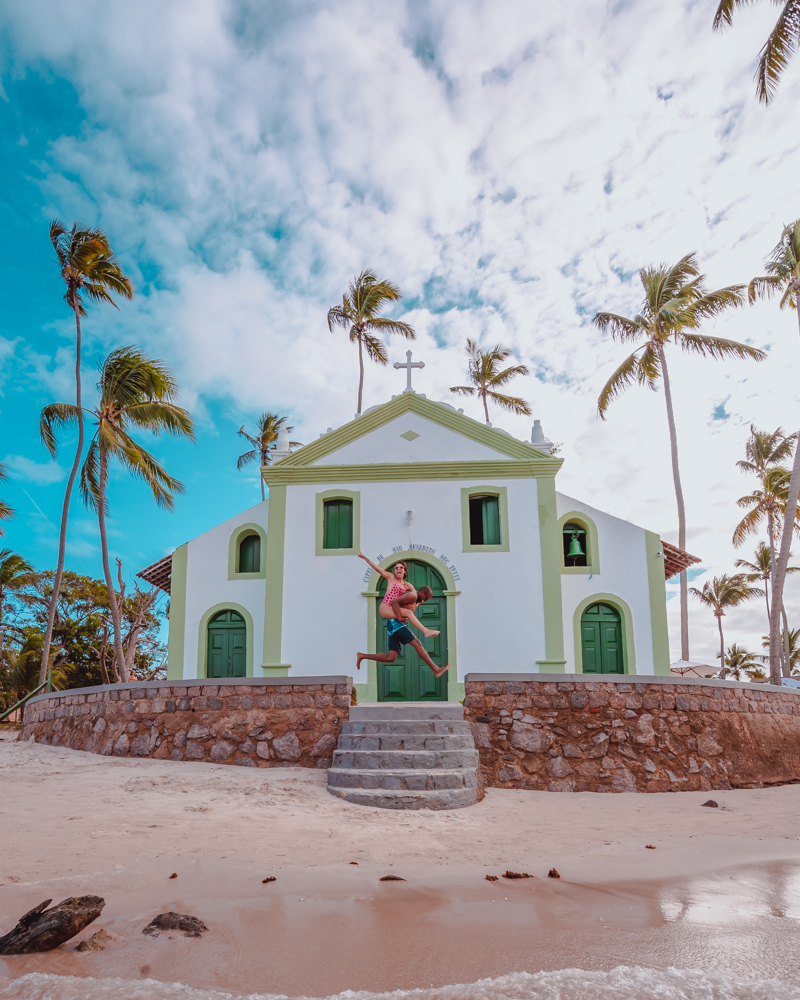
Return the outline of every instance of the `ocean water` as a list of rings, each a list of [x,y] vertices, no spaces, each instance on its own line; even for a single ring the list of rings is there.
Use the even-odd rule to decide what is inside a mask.
[[[492,979],[427,989],[406,989],[383,993],[347,990],[324,1000],[800,1000],[800,988],[772,979],[747,979],[725,976],[718,972],[674,968],[658,969],[633,966],[619,966],[609,971],[587,971],[576,968],[535,973],[516,972]],[[263,993],[242,995],[144,979],[133,981],[116,978],[98,979],[32,973],[16,979],[0,990],[0,1000],[319,1000],[323,998],[289,997],[284,994]]]

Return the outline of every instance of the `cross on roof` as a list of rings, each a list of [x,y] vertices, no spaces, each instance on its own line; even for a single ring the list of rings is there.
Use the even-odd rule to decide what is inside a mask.
[[[393,366],[397,369],[404,368],[407,370],[407,379],[406,392],[413,392],[411,381],[412,368],[424,368],[425,364],[422,362],[411,362],[412,354],[410,350],[406,352],[406,363],[395,362]]]

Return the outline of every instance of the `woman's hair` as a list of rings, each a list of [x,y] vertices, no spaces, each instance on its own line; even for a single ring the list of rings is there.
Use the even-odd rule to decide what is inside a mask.
[[[395,566],[400,565],[404,566],[405,573],[404,580],[408,579],[408,566],[406,562],[402,560],[396,560],[392,565],[392,572]]]

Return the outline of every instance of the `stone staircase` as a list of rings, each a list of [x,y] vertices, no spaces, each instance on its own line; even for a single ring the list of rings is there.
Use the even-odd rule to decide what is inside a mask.
[[[394,703],[369,703],[350,707],[349,721],[343,724],[332,766],[328,771],[328,791],[350,802],[390,809],[453,809],[471,805],[480,799],[478,756],[468,722],[464,721],[462,704],[447,702],[398,702]]]

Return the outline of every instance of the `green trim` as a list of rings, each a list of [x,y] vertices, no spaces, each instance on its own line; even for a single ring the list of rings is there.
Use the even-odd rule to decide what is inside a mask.
[[[184,675],[184,649],[185,643],[188,542],[176,549],[172,556],[169,611],[168,648],[168,664],[167,675],[170,680],[182,679]]]
[[[560,550],[561,574],[570,574],[600,575],[600,568],[598,534],[594,521],[583,512],[575,510],[561,516],[558,521],[558,535],[561,546]],[[563,547],[563,530],[565,525],[570,522],[575,522],[579,524],[586,530],[588,539],[587,567],[568,567],[564,564]]]
[[[314,441],[265,469],[265,480],[271,484],[275,472],[307,466],[336,451],[353,441],[408,412],[413,412],[444,427],[509,457],[540,466],[544,475],[554,475],[564,460],[554,458],[526,443],[467,416],[448,406],[429,400],[423,395],[412,392],[398,395],[385,404],[372,408],[361,416]]]
[[[197,678],[207,678],[207,653],[208,649],[207,628],[209,622],[212,617],[221,611],[232,610],[242,615],[246,624],[246,677],[253,677],[253,650],[254,632],[252,616],[246,608],[236,603],[228,601],[216,604],[205,611],[200,620],[198,639]]]
[[[283,466],[284,459],[265,470],[265,478],[270,486],[292,484],[315,484],[345,482],[380,482],[448,480],[467,479],[477,480],[544,477],[552,479],[560,466],[560,460],[553,459],[546,461],[519,461],[497,460],[446,462],[365,464],[355,465]]]
[[[341,489],[329,490],[316,494],[315,521],[315,556],[359,555],[360,547],[360,492]],[[341,499],[352,500],[353,526],[352,546],[348,548],[324,548],[324,506],[325,500]]]
[[[667,620],[664,558],[661,538],[654,532],[646,531],[645,535],[650,604],[650,621],[652,637],[654,674],[670,675],[668,624]]]
[[[545,658],[536,662],[540,668],[546,667],[548,672],[564,672],[566,663],[564,656],[561,581],[562,555],[562,544],[558,529],[557,503],[554,477],[540,478],[537,482],[544,621],[545,633]]]
[[[590,605],[601,602],[609,604],[621,613],[623,637],[624,657],[624,674],[636,674],[636,661],[634,636],[633,617],[630,608],[627,603],[615,595],[603,593],[595,593],[585,598],[578,604],[573,617],[573,629],[575,654],[574,667],[574,673],[583,673],[581,633],[580,626],[582,614]],[[600,677],[605,675],[596,675]]]
[[[229,540],[228,563],[228,580],[262,579],[266,578],[266,556],[267,534],[260,525],[251,522],[238,525],[232,533]],[[244,536],[256,534],[261,538],[261,555],[260,559],[261,571],[240,573],[237,568],[238,562],[238,549]]]
[[[499,486],[470,486],[461,490],[462,542],[462,551],[478,553],[497,552],[510,552],[507,487]],[[469,501],[470,497],[477,495],[496,496],[498,500],[500,525],[500,544],[475,545],[470,542]]]
[[[280,667],[288,669],[290,665],[282,663],[282,623],[286,510],[287,489],[285,485],[270,486],[266,554],[265,564],[266,568],[265,608],[262,666],[266,674],[268,668]]]
[[[381,569],[387,569],[399,560],[412,560],[424,562],[433,567],[444,579],[446,586],[443,595],[446,599],[447,640],[450,669],[448,673],[448,701],[453,700],[453,690],[457,683],[457,643],[455,598],[461,593],[450,570],[441,560],[417,549],[394,552],[380,562]],[[373,571],[370,577],[367,590],[361,593],[368,601],[368,644],[367,651],[373,653],[377,651],[376,638],[376,628],[379,573]],[[371,664],[368,683],[360,686],[367,688],[371,699],[377,702],[377,663],[373,668]]]
[[[264,676],[288,676],[291,665],[289,664],[284,665],[262,666],[262,671]]]

